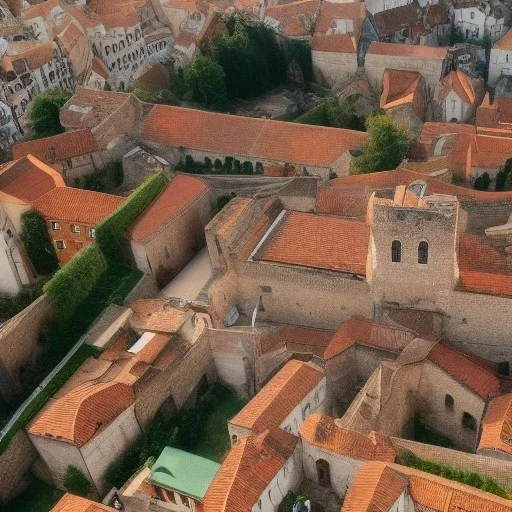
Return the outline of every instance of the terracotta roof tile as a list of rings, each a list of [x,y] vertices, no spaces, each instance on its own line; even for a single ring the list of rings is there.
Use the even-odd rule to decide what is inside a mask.
[[[177,174],[167,186],[163,192],[155,199],[137,219],[130,228],[130,235],[132,239],[138,242],[144,242],[153,237],[170,222],[174,219],[185,209],[193,204],[208,190],[208,186],[203,180],[182,174]]]
[[[462,101],[470,105],[474,104],[476,99],[476,95],[470,78],[466,74],[459,70],[455,70],[450,73],[440,81],[439,90],[437,97],[438,100],[445,99],[452,90],[460,97]]]
[[[130,386],[118,382],[96,383],[88,382],[78,386],[60,398],[52,399],[49,404],[36,418],[29,426],[28,432],[33,435],[45,436],[72,443],[78,446],[83,446],[99,432],[105,428],[122,412],[135,402],[135,394]]]
[[[19,158],[31,154],[37,158],[50,164],[80,156],[95,153],[100,149],[90,130],[79,130],[77,131],[64,133],[50,137],[14,144],[12,150],[14,158]]]
[[[287,212],[281,223],[275,230],[259,258],[264,261],[326,269],[362,275],[366,275],[366,265],[369,237],[369,228],[365,223],[333,217],[299,212]]]
[[[50,512],[114,512],[115,509],[78,496],[66,493],[52,509]]]
[[[129,13],[125,14],[121,13],[114,13],[101,16],[104,26],[107,30],[109,29],[122,28],[131,28],[136,26],[140,24],[140,19],[138,15],[134,13]]]
[[[55,170],[31,155],[17,159],[0,167],[0,191],[27,202],[35,201],[48,192],[58,187],[65,187],[62,176]]]
[[[134,313],[130,318],[130,322],[133,328],[143,331],[170,333],[178,331],[188,317],[192,314],[191,310],[172,307],[167,299],[142,299],[131,302],[128,306]]]
[[[448,48],[444,47],[429,47],[421,45],[412,45],[396,43],[373,42],[368,50],[368,54],[375,55],[385,55],[397,57],[403,57],[415,59],[436,59],[434,60],[444,59],[448,54]]]
[[[344,3],[322,2],[320,6],[320,12],[315,27],[315,33],[320,34],[332,34],[332,29],[333,21],[338,20],[352,20],[353,31],[349,35],[353,36],[356,41],[359,41],[359,37],[361,32],[362,24],[366,16],[366,7],[364,2],[348,2]]]
[[[416,337],[415,333],[407,329],[355,318],[352,318],[342,324],[332,339],[324,353],[324,358],[329,359],[337,355],[358,343],[393,352],[398,353]]]
[[[346,494],[341,512],[384,512],[390,510],[398,499],[407,488],[407,478],[402,475],[397,471],[391,468],[388,464],[380,462],[368,462],[360,469],[357,472],[351,486]]]
[[[62,187],[51,190],[35,201],[32,205],[48,220],[57,220],[81,223],[88,225],[95,225],[112,213],[125,201],[123,197],[92,191],[67,187]]]
[[[346,53],[357,54],[357,43],[354,37],[346,34],[339,34],[327,35],[315,33],[311,40],[311,49],[314,51],[336,53]]]
[[[314,25],[314,21],[320,8],[320,0],[300,0],[284,4],[272,6],[268,6],[265,11],[265,16],[279,22],[285,35],[290,36],[305,36],[310,34]],[[302,20],[309,18],[311,21],[308,23]]]
[[[502,50],[512,50],[512,29],[509,29],[506,34],[499,39],[499,40],[494,43],[493,48],[493,49]]]
[[[378,31],[381,36],[388,35],[393,35],[401,29],[411,27],[421,20],[421,12],[417,1],[412,2],[402,6],[384,10],[377,13],[374,16],[375,23]]]
[[[296,437],[278,429],[271,432],[266,431],[256,436],[250,436],[243,439],[233,446],[227,455],[207,491],[203,501],[204,512],[247,512],[251,510],[267,487],[293,453],[297,441]]]
[[[157,91],[163,89],[168,88],[170,83],[170,77],[168,72],[164,65],[158,63],[156,64],[147,64],[140,75],[134,83],[135,87],[149,91]]]
[[[98,57],[94,56],[92,60],[92,64],[91,69],[92,71],[106,80],[108,80],[108,79],[110,75],[108,68]]]
[[[512,395],[511,393],[495,398],[488,404],[485,414],[482,420],[482,427],[478,450],[491,450],[501,452],[512,456]]]
[[[409,103],[413,103],[416,94],[420,92],[420,87],[423,82],[422,74],[415,72],[386,69],[383,76],[383,90],[380,101],[380,108],[390,108]]]
[[[309,347],[313,350],[320,349],[322,355],[324,350],[332,339],[334,332],[326,330],[303,327],[290,326],[288,327],[282,327],[271,333],[262,343],[262,353],[267,352],[278,346],[287,346],[290,344],[297,346]]]
[[[324,373],[306,363],[291,359],[252,399],[229,423],[241,427],[249,429],[254,433],[258,433],[268,429],[278,428],[293,410],[321,381],[324,377]]]
[[[316,209],[317,213],[334,214],[345,217],[356,218],[360,220],[364,220],[366,216],[369,196],[363,188],[337,187],[332,187],[324,186],[319,189],[316,204]]]
[[[30,70],[37,70],[54,59],[55,46],[55,42],[47,42],[45,43],[33,41],[20,41],[18,42],[10,42],[8,46],[7,53],[5,58],[10,58],[11,62],[21,58],[25,59]]]
[[[442,344],[438,343],[429,353],[428,359],[452,376],[467,386],[482,398],[486,399],[493,396],[499,395],[501,387],[500,381],[493,372],[479,364],[464,354]]]
[[[368,461],[377,460],[387,462],[394,462],[396,453],[389,441],[378,433],[373,431],[367,436],[358,432],[340,427],[337,425],[335,420],[331,417],[319,414],[310,414],[306,419],[300,429],[300,435],[303,441],[323,450],[329,451],[341,456]]]
[[[171,106],[157,105],[151,111],[144,123],[142,136],[144,140],[170,147],[180,147],[223,154],[244,156],[256,159],[320,166],[329,166],[347,151],[360,146],[366,137],[365,133],[348,130],[305,125],[216,113]]]

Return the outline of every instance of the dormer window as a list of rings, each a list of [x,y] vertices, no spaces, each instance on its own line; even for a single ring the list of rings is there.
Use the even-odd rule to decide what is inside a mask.
[[[428,262],[428,242],[424,241],[421,241],[418,246],[418,263],[421,264],[427,264]]]
[[[401,243],[401,242],[397,240],[392,241],[391,254],[391,258],[392,262],[399,263],[401,263],[402,259],[401,248],[402,250]]]

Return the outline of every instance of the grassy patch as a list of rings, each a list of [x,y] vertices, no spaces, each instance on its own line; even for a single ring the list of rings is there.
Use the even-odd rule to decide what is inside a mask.
[[[456,481],[471,486],[507,499],[512,496],[510,490],[506,490],[493,480],[475,473],[462,471],[448,466],[430,461],[419,457],[412,453],[408,453],[398,457],[398,462],[403,465],[410,467],[451,480]]]
[[[430,428],[423,423],[421,417],[417,416],[414,422],[414,440],[422,443],[427,444],[434,445],[447,448],[452,448],[454,445],[453,441],[448,437]]]
[[[227,422],[237,414],[244,406],[245,402],[237,398],[235,394],[230,394],[222,401],[210,415],[207,420],[203,431],[194,447],[190,451],[195,454],[220,463],[225,455],[230,450],[230,443]]]
[[[16,498],[7,504],[5,510],[11,512],[47,512],[52,509],[59,499],[63,496],[64,492],[57,489],[34,477],[33,477],[29,487],[21,494]]]

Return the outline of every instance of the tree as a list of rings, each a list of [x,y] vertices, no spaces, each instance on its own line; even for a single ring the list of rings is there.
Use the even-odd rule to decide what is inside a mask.
[[[366,126],[370,136],[363,148],[363,154],[355,159],[355,171],[360,174],[392,170],[396,169],[407,154],[414,140],[414,138],[412,134],[397,124],[387,115],[378,115],[367,118]]]
[[[31,137],[34,139],[52,136],[64,132],[64,129],[60,123],[59,118],[60,111],[64,105],[71,97],[71,93],[61,90],[50,90],[37,94],[29,107],[28,114],[28,121],[31,131]]]
[[[88,496],[91,490],[91,484],[89,480],[85,477],[81,470],[75,467],[76,466],[69,465],[67,469],[66,473],[64,477],[64,487],[70,492],[77,495],[82,496]]]
[[[21,226],[20,237],[23,243],[28,256],[38,274],[43,275],[47,275],[56,271],[59,265],[53,244],[49,235],[46,221],[39,213],[34,210],[30,210],[22,214],[21,219]]]
[[[361,131],[365,130],[364,120],[357,114],[355,102],[357,98],[353,96],[341,101],[334,99],[327,100],[325,104],[325,113],[328,126],[339,128],[343,128]]]
[[[225,81],[225,74],[221,66],[209,57],[198,54],[185,70],[185,81],[192,100],[196,101],[207,107],[223,107],[227,101],[227,93]]]
[[[474,186],[474,188],[481,191],[488,190],[491,180],[489,173],[485,172],[479,176],[475,179]]]

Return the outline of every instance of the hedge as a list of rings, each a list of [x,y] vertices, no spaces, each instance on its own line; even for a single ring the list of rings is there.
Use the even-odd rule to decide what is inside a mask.
[[[54,275],[52,279],[44,286],[43,291],[48,294],[49,298],[57,308],[58,314],[60,320],[70,318],[80,305],[87,297],[100,277],[107,269],[107,262],[100,248],[96,243],[83,249],[76,255]]]
[[[30,210],[21,214],[21,228],[20,237],[26,250],[28,256],[34,267],[39,275],[48,275],[58,270],[59,264],[52,241],[48,232],[47,224],[43,216],[34,210]]]
[[[509,499],[510,493],[493,480],[487,477],[483,477],[477,473],[458,470],[452,467],[430,461],[419,457],[412,453],[408,453],[400,456],[398,462],[403,465],[410,467],[451,480],[456,481],[474,487],[501,497]]]
[[[96,241],[108,262],[114,264],[129,264],[128,257],[125,248],[125,243],[124,236],[126,231],[137,218],[162,191],[165,187],[167,183],[167,179],[163,173],[159,173],[150,177],[141,184],[123,203],[123,204],[96,226]]]
[[[72,465],[69,465],[65,474],[63,484],[67,491],[73,494],[81,496],[86,497],[90,494],[91,490],[91,484],[80,469]]]

